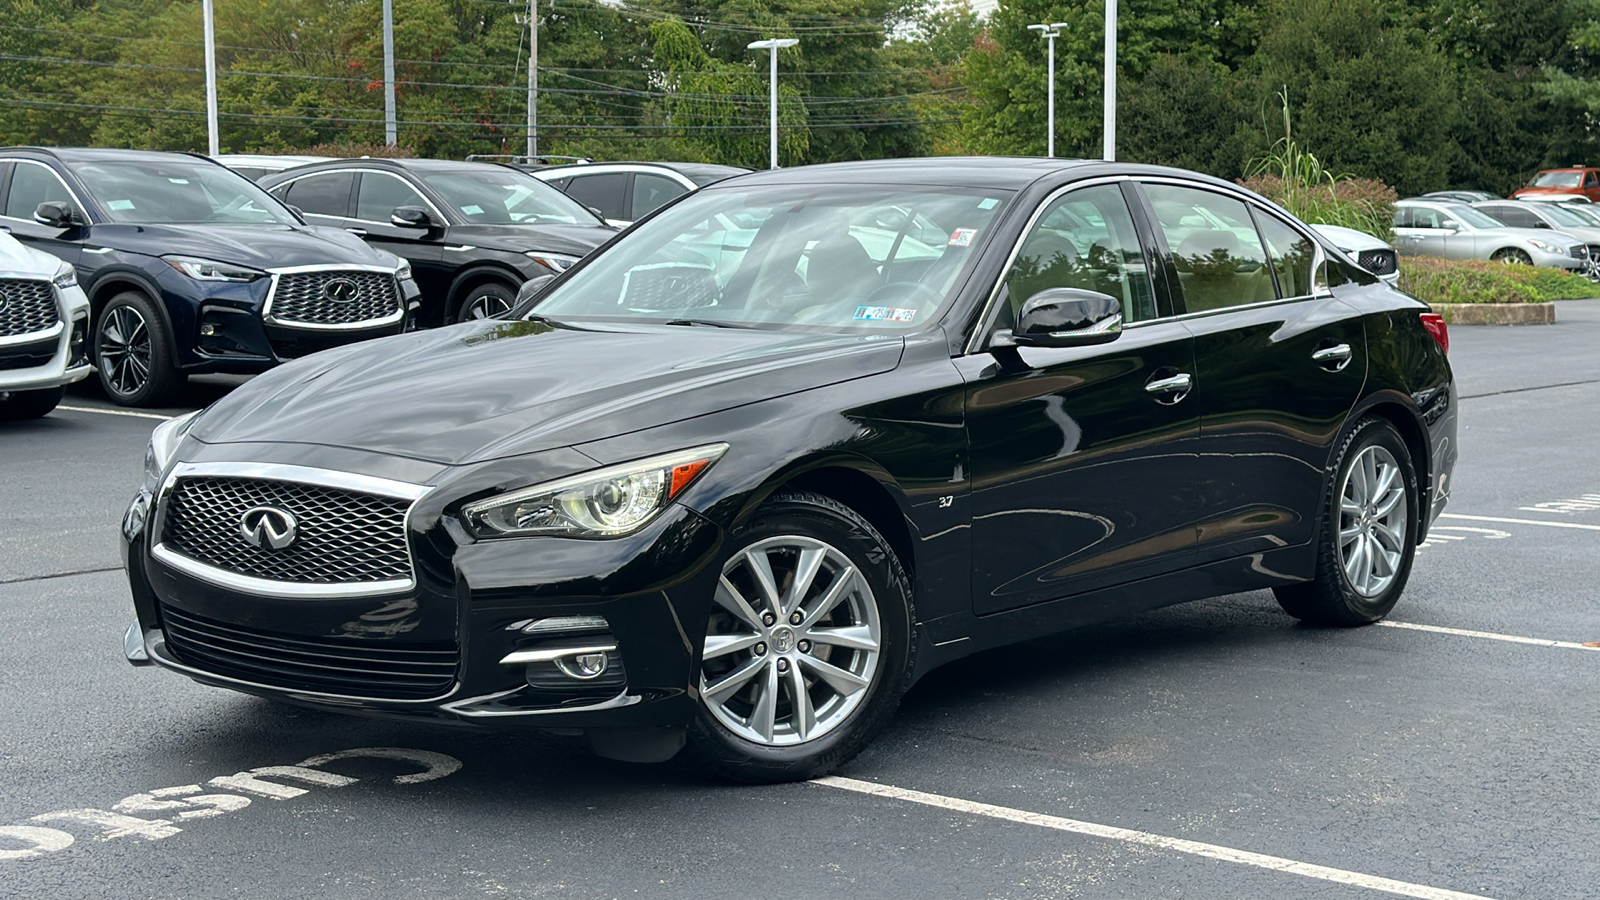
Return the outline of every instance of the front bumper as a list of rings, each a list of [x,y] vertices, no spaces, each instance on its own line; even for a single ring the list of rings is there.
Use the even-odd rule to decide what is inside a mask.
[[[49,329],[40,333],[0,337],[0,393],[56,388],[83,380],[93,370],[86,357],[89,304],[80,287],[57,289],[59,321]]]
[[[1569,270],[1579,270],[1584,269],[1588,262],[1587,258],[1574,257],[1565,252],[1559,253],[1543,251],[1536,248],[1528,247],[1527,251],[1535,266],[1559,268]]]
[[[375,597],[302,599],[245,594],[169,567],[150,554],[151,496],[141,493],[124,517],[122,546],[137,618],[124,640],[129,663],[169,668],[202,683],[341,712],[561,730],[646,729],[685,725],[695,713],[691,693],[699,632],[711,607],[722,535],[720,528],[685,507],[671,506],[640,533],[612,541],[545,538],[476,542],[452,537],[448,524],[411,534],[417,585],[406,592]],[[456,649],[454,676],[429,696],[401,697],[326,686],[326,679],[286,669],[273,648],[313,646],[331,656],[313,664],[353,669],[366,664],[342,657],[386,656],[425,644]],[[614,648],[606,674],[589,682],[568,678],[550,661],[506,663],[507,656],[586,645],[599,637]],[[561,617],[601,617],[604,633],[528,633],[527,623]],[[206,654],[220,645],[237,653],[219,665],[216,657],[185,650],[182,640],[196,621],[223,639],[204,646]]]

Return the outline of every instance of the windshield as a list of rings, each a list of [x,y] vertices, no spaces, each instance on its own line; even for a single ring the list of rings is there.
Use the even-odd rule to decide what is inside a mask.
[[[561,319],[586,318],[635,322],[680,322],[768,328],[805,327],[851,330],[907,330],[935,321],[960,284],[979,243],[1011,194],[1007,191],[892,185],[770,185],[744,189],[708,190],[693,195],[650,221],[564,279],[537,306],[535,313]]]
[[[1549,187],[1568,187],[1575,188],[1580,186],[1582,173],[1578,172],[1545,172],[1539,174],[1530,182],[1530,186]]]
[[[596,225],[601,223],[589,210],[559,190],[526,174],[510,168],[454,170],[421,173],[422,179],[443,197],[446,203],[471,224],[569,224]]]
[[[1558,224],[1563,226],[1590,227],[1591,223],[1584,217],[1570,210],[1552,204],[1542,208],[1546,216]]]
[[[255,224],[290,225],[299,224],[292,214],[280,203],[243,176],[220,165],[181,157],[156,161],[108,160],[75,163],[70,166],[114,223],[149,225],[178,224],[246,225]]]
[[[1473,228],[1503,228],[1504,224],[1476,209],[1465,206],[1451,206],[1447,208],[1451,215]]]
[[[1561,206],[1563,213],[1583,219],[1586,226],[1600,225],[1600,209],[1595,209],[1584,206]]]

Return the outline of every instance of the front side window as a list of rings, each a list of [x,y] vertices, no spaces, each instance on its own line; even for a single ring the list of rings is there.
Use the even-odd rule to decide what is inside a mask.
[[[1149,184],[1144,187],[1159,226],[1173,255],[1187,312],[1201,312],[1278,299],[1271,272],[1267,265],[1266,254],[1247,207],[1241,200],[1200,189],[1164,184]]]
[[[46,166],[18,161],[14,166],[10,189],[4,213],[8,217],[31,220],[38,206],[47,202],[64,202],[72,204],[71,194],[59,176]]]
[[[294,225],[299,223],[281,203],[248,179],[224,167],[184,157],[168,159],[142,160],[106,159],[73,163],[69,165],[112,222],[121,224]]]
[[[1311,296],[1311,269],[1314,258],[1313,245],[1309,239],[1280,220],[1266,213],[1258,212],[1257,219],[1277,281],[1280,296],[1286,298]]]
[[[366,221],[388,223],[394,209],[403,206],[430,208],[421,194],[399,177],[387,173],[363,172],[358,189],[356,217]]]
[[[1009,197],[1009,192],[894,185],[768,185],[744,189],[698,192],[640,226],[630,236],[561,280],[533,311],[559,320],[586,319],[648,323],[680,322],[777,329],[811,328],[831,331],[906,330],[934,323],[954,296],[979,246]]]
[[[517,170],[505,168],[474,170],[423,171],[419,177],[470,224],[573,224],[594,225],[598,222],[589,211],[556,188]]]
[[[1600,186],[1600,179],[1595,171],[1591,170],[1586,173],[1584,178],[1583,187],[1587,189]]]
[[[1125,199],[1118,185],[1108,184],[1075,190],[1051,202],[1023,241],[1004,281],[1009,308],[1001,313],[1002,328],[1010,326],[1026,300],[1039,292],[1055,288],[1085,289],[1109,295],[1121,301],[1125,323],[1146,320],[1157,316],[1151,279]]]

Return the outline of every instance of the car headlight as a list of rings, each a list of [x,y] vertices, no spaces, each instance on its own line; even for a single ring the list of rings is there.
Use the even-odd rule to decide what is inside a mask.
[[[1563,249],[1552,243],[1539,239],[1529,238],[1528,243],[1538,249],[1548,253],[1563,253]]]
[[[413,276],[412,266],[409,260],[401,259],[395,274],[396,280],[411,280]]]
[[[680,494],[728,450],[728,445],[721,442],[613,466],[514,491],[465,507],[462,515],[469,529],[479,538],[519,537],[541,535],[600,538],[617,537],[636,531],[650,521],[667,503]]]
[[[64,263],[52,277],[52,282],[55,287],[62,290],[68,289],[78,286],[75,269],[72,265]]]
[[[201,281],[218,282],[234,282],[247,283],[267,276],[266,272],[248,267],[204,259],[180,256],[166,256],[161,258],[174,268],[191,278]]]
[[[202,411],[195,411],[163,422],[154,429],[145,453],[143,484],[144,490],[153,495],[158,491],[167,470],[171,464],[178,445]]]
[[[528,251],[523,254],[554,272],[562,272],[569,268],[578,261],[580,257],[570,255],[547,253],[539,251]]]

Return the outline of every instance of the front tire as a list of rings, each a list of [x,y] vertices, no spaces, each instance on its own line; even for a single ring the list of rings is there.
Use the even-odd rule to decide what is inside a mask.
[[[187,379],[176,367],[172,336],[167,333],[163,319],[147,297],[132,291],[115,295],[100,312],[94,335],[94,357],[100,382],[110,398],[119,405],[139,407],[162,406],[174,398]]]
[[[756,784],[800,780],[824,775],[860,752],[890,719],[908,683],[913,644],[911,589],[899,559],[881,535],[861,515],[833,499],[806,492],[786,491],[772,497],[731,537],[697,667],[698,713],[688,732],[688,758],[724,778]]]
[[[1532,260],[1528,253],[1518,248],[1504,248],[1494,253],[1491,257],[1491,261],[1497,262],[1508,265],[1532,265]]]
[[[16,421],[40,418],[51,412],[64,397],[64,386],[55,388],[10,392],[0,403],[0,420]]]
[[[1414,558],[1418,519],[1422,512],[1416,475],[1407,446],[1393,426],[1380,416],[1368,416],[1359,420],[1343,441],[1324,502],[1316,575],[1310,582],[1273,588],[1277,599],[1287,613],[1310,624],[1352,627],[1377,622],[1390,612],[1405,587]]]
[[[457,323],[495,317],[510,310],[516,304],[516,291],[508,286],[499,282],[488,282],[474,286],[465,293],[464,298],[459,306],[455,320]]]

